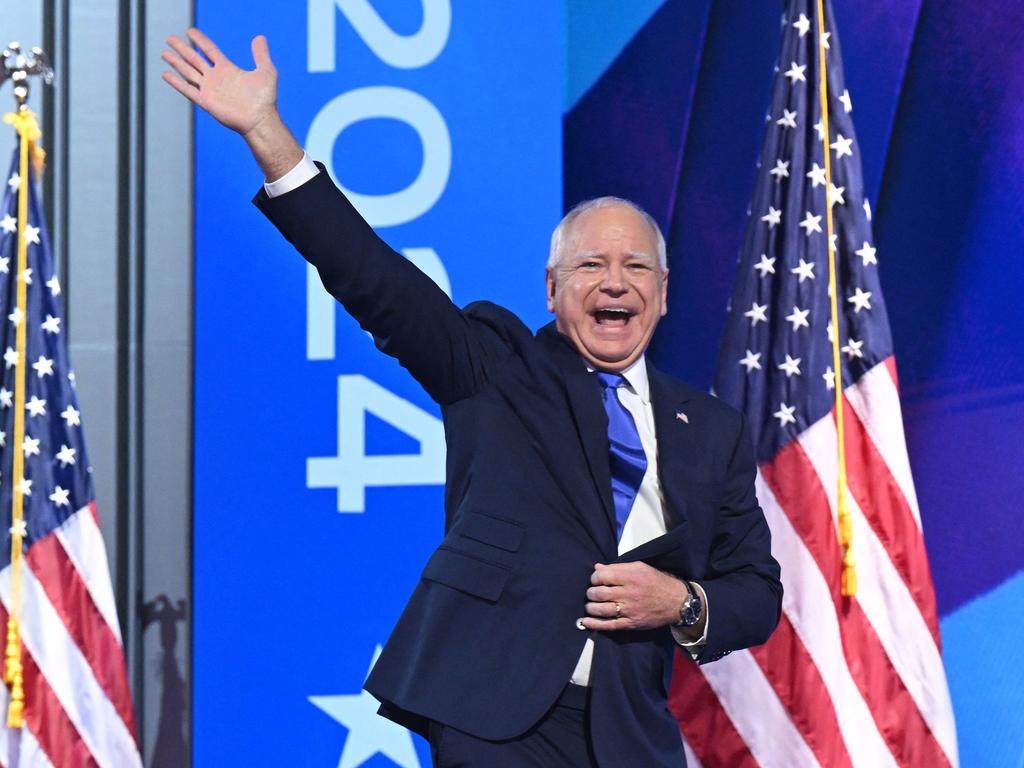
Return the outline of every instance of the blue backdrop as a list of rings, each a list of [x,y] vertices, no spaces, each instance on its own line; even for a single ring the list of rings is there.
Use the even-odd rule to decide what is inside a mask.
[[[753,182],[778,41],[781,4],[730,0],[569,0],[564,3],[459,3],[449,10],[448,0],[309,0],[300,10],[264,0],[246,4],[198,0],[197,21],[237,60],[249,62],[248,38],[266,31],[281,77],[281,108],[296,134],[356,194],[387,240],[448,286],[460,305],[482,296],[506,304],[535,327],[544,321],[541,280],[548,235],[562,209],[585,197],[612,192],[646,205],[671,237],[670,308],[653,350],[660,365],[701,387],[709,386]],[[364,333],[307,284],[306,266],[247,203],[260,177],[240,140],[201,116],[196,123],[196,319],[194,743],[196,765],[425,765],[426,749],[374,720],[359,686],[442,529],[437,412],[398,366],[375,352]],[[945,654],[964,766],[1021,765],[1024,752],[1024,527],[1016,508],[1023,493],[1024,325],[1016,319],[1024,240],[1024,7],[994,0],[962,4],[950,0],[834,0],[899,367],[908,440],[940,610]]]
[[[398,364],[376,352],[369,338],[308,279],[305,263],[248,202],[262,180],[242,141],[202,115],[196,121],[195,448],[193,707],[195,765],[427,766],[426,746],[374,715],[375,703],[359,691],[378,646],[384,642],[429,553],[442,536],[443,439],[437,409]],[[561,215],[562,9],[552,3],[463,3],[450,10],[447,0],[375,3],[309,0],[306,8],[268,0],[244,4],[199,0],[196,21],[236,61],[250,67],[249,38],[265,32],[280,75],[280,109],[312,156],[326,163],[391,245],[421,265],[462,304],[485,297],[509,306],[534,327],[545,322],[543,276],[548,234]]]

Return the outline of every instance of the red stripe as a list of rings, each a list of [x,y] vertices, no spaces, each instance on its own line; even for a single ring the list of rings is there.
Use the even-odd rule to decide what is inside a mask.
[[[722,706],[713,690],[695,664],[683,658],[678,651],[675,656],[671,687],[668,699],[669,708],[678,721],[685,739],[706,768],[758,768],[758,763]]]
[[[896,569],[907,586],[937,645],[940,643],[935,596],[923,536],[906,498],[848,399],[844,398],[845,441],[848,484],[853,497],[886,550]]]
[[[34,543],[27,551],[26,559],[38,581],[46,593],[72,638],[92,670],[94,675],[133,736],[135,732],[134,716],[123,651],[120,643],[94,603],[85,583],[55,534],[50,534]],[[97,565],[105,568],[105,562]]]
[[[840,730],[833,703],[819,671],[787,617],[783,614],[777,628],[767,644],[750,649],[751,653],[763,671],[799,731],[821,765],[831,768],[848,768],[852,763]]]
[[[98,764],[75,727],[70,721],[44,675],[42,675],[33,658],[23,646],[21,657],[23,668],[23,683],[25,694],[25,723],[35,735],[40,747],[47,755],[53,765],[62,768],[98,768]],[[0,625],[6,626],[8,615],[4,607],[0,604]]]
[[[785,447],[772,462],[761,468],[762,475],[828,581],[837,613],[844,655],[851,674],[893,756],[900,765],[948,766],[949,762],[889,659],[856,598],[841,598],[838,566],[840,561],[838,543],[827,497],[819,478],[799,442],[794,441]],[[791,589],[799,589],[799,585],[787,585]]]

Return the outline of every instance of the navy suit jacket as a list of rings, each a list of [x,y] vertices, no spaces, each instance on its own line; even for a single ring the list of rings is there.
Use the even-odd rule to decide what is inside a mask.
[[[325,286],[373,337],[381,350],[397,358],[442,408],[447,445],[444,539],[428,561],[419,582],[366,684],[387,716],[424,734],[430,719],[492,741],[517,737],[541,719],[566,685],[589,635],[595,637],[590,714],[594,751],[601,765],[684,766],[679,727],[666,705],[675,646],[669,629],[591,633],[577,629],[594,563],[640,561],[703,585],[711,611],[707,641],[698,661],[710,662],[733,650],[765,642],[778,620],[782,593],[778,565],[770,555],[770,534],[754,493],[755,462],[743,418],[735,409],[648,366],[658,448],[659,477],[670,519],[669,533],[619,556],[611,491],[607,430],[599,383],[569,342],[550,324],[534,334],[510,311],[483,301],[459,310],[434,283],[377,237],[322,170],[313,180],[278,198],[257,195],[256,204],[319,272]]]

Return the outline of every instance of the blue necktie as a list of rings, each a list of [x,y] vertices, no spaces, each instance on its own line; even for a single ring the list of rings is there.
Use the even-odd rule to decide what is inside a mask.
[[[648,465],[646,456],[634,418],[621,402],[617,394],[617,388],[627,382],[621,374],[596,372],[603,386],[603,404],[608,417],[608,432],[610,451],[610,464],[612,487],[618,534],[620,540],[625,525]]]

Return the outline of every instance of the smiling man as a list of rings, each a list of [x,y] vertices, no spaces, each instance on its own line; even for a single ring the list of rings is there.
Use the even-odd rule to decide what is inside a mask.
[[[266,177],[255,204],[317,270],[326,288],[373,336],[382,351],[397,358],[442,408],[448,450],[444,539],[433,555],[365,686],[381,703],[381,713],[429,737],[435,765],[488,767],[685,766],[679,727],[666,705],[674,655],[680,647],[699,664],[765,641],[778,621],[782,590],[766,524],[754,494],[755,461],[743,417],[723,403],[655,370],[643,357],[659,320],[666,312],[665,242],[655,222],[634,204],[611,197],[590,201],[572,210],[554,232],[546,276],[548,305],[556,320],[534,334],[509,311],[486,301],[458,309],[433,282],[378,238],[323,171],[306,156],[276,111],[276,74],[263,37],[253,40],[254,71],[239,70],[197,29],[187,33],[202,54],[177,37],[168,38],[166,82],[245,139]]]

